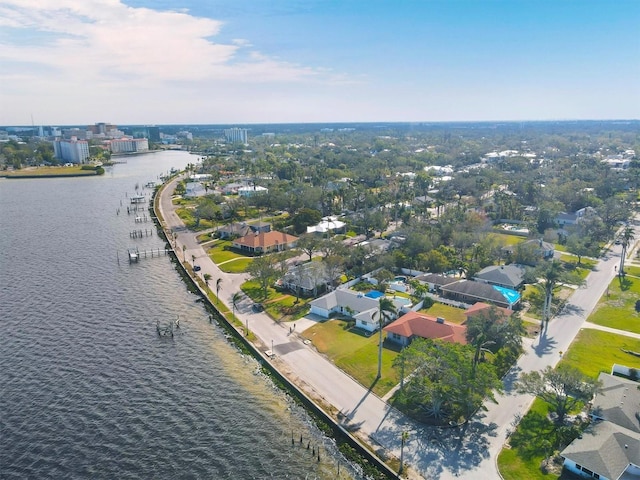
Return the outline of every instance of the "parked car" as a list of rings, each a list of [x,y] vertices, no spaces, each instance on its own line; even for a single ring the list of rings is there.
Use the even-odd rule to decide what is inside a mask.
[[[196,272],[200,271],[201,269],[202,268],[198,265],[194,265],[193,270]]]
[[[264,306],[262,304],[258,303],[254,303],[252,306],[252,310],[255,312],[261,312],[264,310]]]

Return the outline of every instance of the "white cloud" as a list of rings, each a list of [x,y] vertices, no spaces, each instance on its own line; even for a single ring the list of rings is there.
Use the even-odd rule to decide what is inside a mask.
[[[275,59],[253,50],[249,40],[237,39],[225,44],[212,41],[223,27],[222,22],[206,18],[198,18],[181,11],[160,11],[126,6],[118,0],[0,0],[0,28],[7,27],[6,33],[0,37],[0,62],[26,62],[54,69],[57,73],[48,78],[49,83],[57,81],[70,85],[91,82],[87,87],[109,84],[112,79],[160,83],[175,81],[207,81],[230,80],[259,83],[266,81],[291,82],[329,80],[330,76],[324,71]],[[9,81],[10,74],[0,72],[3,82]]]

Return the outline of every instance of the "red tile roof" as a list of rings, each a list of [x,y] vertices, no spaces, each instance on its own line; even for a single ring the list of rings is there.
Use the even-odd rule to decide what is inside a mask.
[[[294,242],[299,238],[282,232],[274,231],[269,232],[261,232],[257,234],[252,233],[237,239],[232,243],[235,245],[245,246],[252,249],[260,248],[264,249],[272,247],[276,245],[281,245],[285,246]]]
[[[497,311],[502,313],[504,316],[508,317],[513,314],[513,310],[507,308],[499,307],[482,302],[477,302],[467,309],[464,313],[467,317],[471,316],[475,314],[493,307],[497,309]]]
[[[435,317],[420,313],[411,311],[401,317],[389,325],[382,329],[389,333],[394,333],[407,338],[417,336],[422,338],[439,339],[448,342],[466,344],[466,327],[459,325],[447,323],[439,323]]]

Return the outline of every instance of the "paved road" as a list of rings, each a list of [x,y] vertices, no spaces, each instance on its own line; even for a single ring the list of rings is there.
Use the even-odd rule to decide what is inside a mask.
[[[271,360],[309,395],[318,401],[333,406],[341,415],[342,423],[356,435],[387,452],[399,457],[401,433],[406,430],[411,434],[405,448],[405,461],[412,466],[409,471],[412,478],[471,479],[488,479],[499,478],[496,465],[496,458],[503,445],[514,418],[525,414],[533,400],[532,396],[515,394],[512,386],[520,373],[555,365],[560,359],[560,352],[566,351],[615,274],[614,266],[619,264],[621,246],[615,246],[613,251],[600,261],[587,280],[587,285],[574,292],[563,312],[551,321],[547,330],[533,341],[525,340],[526,352],[504,379],[505,392],[497,397],[497,404],[490,403],[487,410],[465,426],[441,431],[413,423],[336,367],[310,345],[305,345],[298,333],[314,322],[307,319],[296,322],[296,329],[290,333],[290,324],[279,324],[263,313],[252,312],[250,299],[246,298],[239,305],[237,315],[261,341],[263,351],[273,349],[276,357]],[[182,222],[175,213],[169,194],[177,180],[173,180],[159,200],[166,228],[178,233],[176,249],[180,258],[185,245],[184,255],[189,263],[194,255],[197,264],[201,266],[200,274],[210,273],[212,279],[209,284],[215,289],[215,281],[221,277],[220,299],[227,305],[231,305],[231,298],[247,277],[243,274],[228,274],[221,271],[208,257],[195,238],[195,234],[186,231]]]

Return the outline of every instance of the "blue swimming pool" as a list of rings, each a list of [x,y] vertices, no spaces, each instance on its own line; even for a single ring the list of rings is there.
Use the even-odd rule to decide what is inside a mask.
[[[377,290],[371,290],[365,294],[365,296],[373,299],[377,299],[385,295],[384,294],[384,293]]]
[[[520,293],[514,290],[503,287],[497,286],[494,285],[493,288],[503,295],[507,300],[509,303],[513,305],[515,303],[520,300]]]

